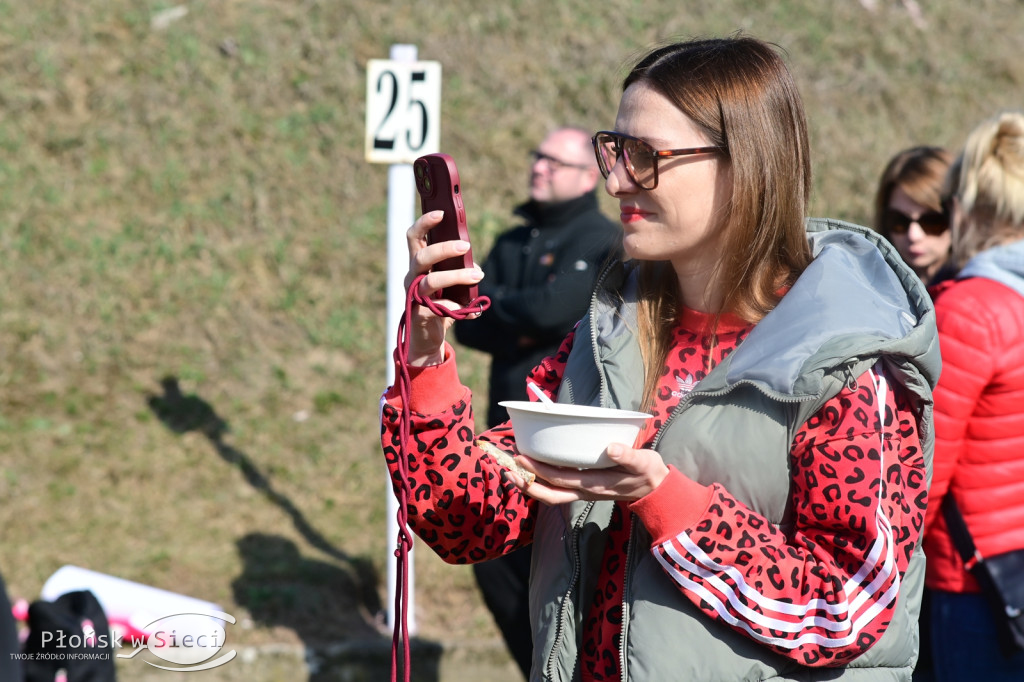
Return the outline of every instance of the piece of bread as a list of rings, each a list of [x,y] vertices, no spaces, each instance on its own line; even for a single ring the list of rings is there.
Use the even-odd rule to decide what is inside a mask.
[[[500,449],[492,443],[484,440],[478,439],[474,444],[481,449],[501,466],[512,471],[524,480],[527,487],[534,482],[536,478],[535,474],[524,469],[516,460],[514,456]]]

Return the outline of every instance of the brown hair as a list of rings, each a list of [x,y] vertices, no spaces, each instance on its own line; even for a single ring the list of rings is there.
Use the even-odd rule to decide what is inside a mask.
[[[668,99],[701,129],[710,145],[722,146],[731,169],[732,183],[731,202],[723,218],[724,250],[713,277],[724,291],[723,309],[751,322],[758,322],[780,301],[779,288],[792,284],[811,260],[804,224],[811,186],[810,150],[802,101],[791,75],[774,46],[751,37],[735,36],[727,38],[703,39],[661,46],[640,60],[624,80],[623,89],[640,82]],[[639,338],[645,365],[645,404],[651,399],[671,341],[671,330],[678,312],[678,281],[666,263],[645,262],[640,264]]]
[[[960,219],[954,222],[953,245],[955,261],[961,267],[973,256],[989,248],[1024,238],[1024,112],[1005,112],[981,123],[969,134],[964,148],[952,166],[948,183],[954,192],[960,211]]]
[[[952,161],[952,155],[945,149],[935,146],[916,146],[900,152],[890,159],[881,176],[875,198],[875,229],[887,239],[891,239],[891,235],[885,227],[883,217],[889,205],[892,195],[898,187],[902,189],[911,200],[935,212],[946,213],[943,182]]]

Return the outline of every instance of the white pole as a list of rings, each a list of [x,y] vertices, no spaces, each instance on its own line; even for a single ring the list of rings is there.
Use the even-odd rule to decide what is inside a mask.
[[[399,320],[404,313],[405,303],[404,277],[409,265],[406,232],[415,220],[414,206],[415,192],[413,169],[412,164],[391,164],[388,171],[387,260],[387,385],[393,385],[395,380],[393,353],[395,349]],[[394,630],[396,626],[397,615],[394,610],[398,578],[397,571],[397,559],[394,554],[398,532],[397,514],[398,504],[390,478],[386,482],[388,533],[388,578],[387,625]],[[408,587],[407,616],[410,635],[416,633],[414,586],[414,556],[411,548],[408,555]],[[390,47],[390,59],[396,61],[415,62],[418,58],[416,45],[397,44]]]

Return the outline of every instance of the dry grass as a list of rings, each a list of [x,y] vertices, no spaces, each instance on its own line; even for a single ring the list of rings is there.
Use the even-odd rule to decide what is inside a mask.
[[[442,148],[459,161],[477,247],[483,253],[525,191],[526,151],[557,122],[606,128],[614,118],[618,83],[633,57],[656,41],[742,29],[784,46],[807,101],[816,173],[813,214],[866,221],[877,175],[892,152],[918,142],[957,146],[973,123],[1003,107],[1024,107],[1024,13],[1018,0],[927,3],[920,29],[900,2],[605,2],[434,3],[271,0],[189,1],[187,15],[160,30],[150,20],[172,3],[136,0],[0,2],[0,423],[0,567],[13,594],[32,597],[55,569],[69,562],[217,602],[253,623],[233,636],[242,642],[309,641],[373,632],[367,616],[384,597],[385,482],[377,438],[377,400],[385,380],[384,336],[386,171],[362,161],[366,61],[387,56],[390,44],[407,41],[444,67]],[[496,636],[466,568],[452,568],[419,551],[416,590],[422,637],[445,640]],[[482,393],[484,359],[466,351],[468,382]]]

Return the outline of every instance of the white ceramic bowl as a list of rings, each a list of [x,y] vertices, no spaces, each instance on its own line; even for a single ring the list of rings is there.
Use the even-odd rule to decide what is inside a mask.
[[[614,465],[603,452],[610,443],[622,443],[631,447],[645,422],[651,415],[639,412],[579,405],[522,401],[503,401],[498,404],[507,408],[511,419],[518,451],[539,461],[560,466],[580,468],[606,468]]]

